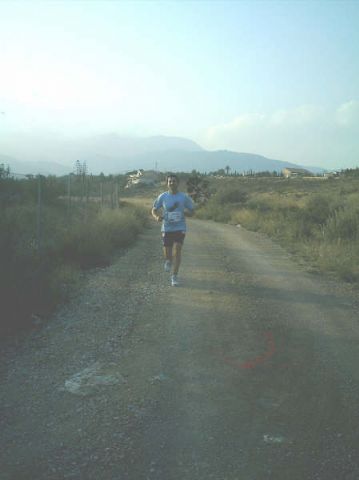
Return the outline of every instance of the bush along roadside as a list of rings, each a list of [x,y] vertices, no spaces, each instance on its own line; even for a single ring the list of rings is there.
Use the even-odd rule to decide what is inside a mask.
[[[62,204],[44,207],[42,214],[41,237],[41,244],[39,244],[34,226],[36,222],[36,205],[19,205],[1,210],[0,223],[0,287],[1,315],[0,330],[1,336],[15,335],[33,326],[51,313],[58,304],[67,300],[79,286],[81,281],[81,272],[85,269],[109,265],[115,254],[132,245],[138,234],[146,227],[148,220],[148,212],[144,209],[124,204],[117,209],[103,208],[95,204],[86,207],[86,211],[80,206],[71,209],[71,216]]]
[[[257,180],[250,182],[236,180],[220,187],[216,193],[197,213],[197,217],[228,223],[241,225],[249,230],[265,233],[291,252],[305,259],[317,270],[333,274],[349,282],[359,282],[359,208],[358,179],[344,178],[336,182],[325,181],[289,182],[284,179],[276,179],[263,181]]]

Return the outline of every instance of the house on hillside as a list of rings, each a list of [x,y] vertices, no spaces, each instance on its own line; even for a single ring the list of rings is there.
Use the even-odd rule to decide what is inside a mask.
[[[144,171],[143,169],[139,169],[135,174],[128,175],[127,182],[125,188],[129,188],[142,185],[151,186],[155,185],[160,182],[160,174],[157,172],[152,170],[148,171]]]
[[[331,171],[327,172],[324,172],[323,177],[326,178],[338,178],[340,176],[340,172],[338,171]]]
[[[312,173],[309,171],[305,169],[299,168],[288,168],[290,167],[282,169],[282,173],[285,178],[296,177],[303,177],[312,176]]]

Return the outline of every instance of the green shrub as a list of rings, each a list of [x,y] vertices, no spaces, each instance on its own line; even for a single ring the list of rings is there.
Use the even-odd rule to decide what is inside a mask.
[[[72,293],[77,287],[80,283],[80,279],[79,270],[73,266],[66,264],[62,264],[54,267],[48,280],[48,293],[54,304],[57,304],[65,301],[69,299]]]
[[[340,206],[340,201],[336,198],[330,198],[329,196],[321,194],[309,195],[305,204],[294,214],[292,219],[294,224],[295,234],[299,239],[306,239],[304,240],[321,238],[324,234],[326,224],[335,213]]]
[[[310,197],[305,208],[302,213],[303,220],[307,222],[312,224],[321,225],[325,224],[331,214],[334,210],[333,203],[329,197],[322,195],[317,195]]]
[[[223,189],[217,192],[215,197],[215,201],[221,205],[230,204],[245,204],[248,198],[248,193],[242,189],[238,187],[233,186],[229,186],[229,188]]]
[[[345,208],[335,211],[331,218],[328,219],[325,230],[325,234],[328,240],[332,242],[354,242],[359,240],[359,207],[353,208]]]
[[[227,206],[224,207],[223,205],[216,203],[215,199],[210,199],[203,207],[199,208],[196,212],[196,217],[202,219],[210,219],[219,222],[226,223],[230,221],[231,217],[231,209]]]
[[[232,212],[231,219],[231,223],[240,225],[250,230],[255,231],[259,230],[262,224],[262,219],[260,215],[257,211],[247,208],[243,208],[241,209],[237,209]]]
[[[266,214],[272,210],[273,208],[272,204],[268,201],[268,198],[264,198],[260,196],[256,196],[256,197],[250,199],[247,203],[248,208],[255,210],[261,213],[262,214]]]

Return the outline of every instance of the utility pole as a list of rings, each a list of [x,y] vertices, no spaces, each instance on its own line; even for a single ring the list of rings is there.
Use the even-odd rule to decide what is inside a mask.
[[[117,205],[116,205],[118,209],[120,206],[120,182],[119,177],[117,177],[116,182],[116,201]]]
[[[68,178],[67,186],[68,202],[68,209],[70,212],[71,204],[71,173],[69,173]]]
[[[37,246],[38,254],[41,254],[42,246],[42,227],[41,223],[42,207],[42,183],[41,176],[39,173],[38,178],[37,187],[38,185],[37,194]]]

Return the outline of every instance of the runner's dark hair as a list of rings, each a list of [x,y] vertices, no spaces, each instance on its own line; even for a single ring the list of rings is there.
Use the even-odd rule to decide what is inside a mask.
[[[176,179],[179,183],[179,179],[177,175],[173,173],[168,173],[166,176],[166,183],[167,183],[169,178],[176,178]]]

